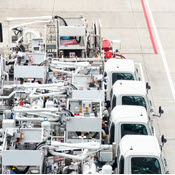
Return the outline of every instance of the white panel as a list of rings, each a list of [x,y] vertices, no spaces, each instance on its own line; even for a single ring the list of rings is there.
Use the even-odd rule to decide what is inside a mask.
[[[8,166],[12,165],[17,166],[40,166],[42,163],[42,155],[40,151],[34,150],[4,150],[6,151],[2,151],[2,158],[3,166]]]
[[[19,142],[22,143],[27,143],[25,142],[35,143],[36,142],[37,143],[42,141],[42,129],[38,129],[32,128],[31,129],[27,128],[28,129],[21,129],[20,131],[24,134],[24,138]]]
[[[104,91],[102,90],[73,90],[72,93],[72,99],[93,99],[102,100],[100,101],[104,102]]]
[[[85,49],[85,46],[75,45],[61,45],[58,47],[62,50],[81,50]]]
[[[62,36],[85,36],[85,27],[83,26],[84,27],[80,26],[82,27],[68,26],[60,26],[59,29],[59,35]]]
[[[4,132],[6,128],[15,128],[15,120],[11,119],[3,119],[2,123],[3,127]]]
[[[33,62],[32,64],[39,64],[45,60],[46,58],[45,54],[29,53],[25,55],[27,56],[26,57],[30,56]]]
[[[66,123],[66,131],[80,131],[84,132],[89,131],[94,132],[92,131],[97,132],[101,132],[102,119],[100,118],[90,117],[84,118],[86,117],[80,118],[82,117],[71,117],[70,119],[69,117]]]
[[[17,78],[31,78],[29,77],[36,78],[45,78],[46,72],[46,67],[44,66],[14,66],[14,77]]]
[[[89,84],[91,76],[74,76],[73,79],[73,85],[74,85],[78,88],[84,88],[82,89],[89,88]]]
[[[78,16],[79,17],[66,17],[64,18],[66,22],[68,25],[69,26],[82,26],[84,23],[84,21],[82,21],[82,18]]]

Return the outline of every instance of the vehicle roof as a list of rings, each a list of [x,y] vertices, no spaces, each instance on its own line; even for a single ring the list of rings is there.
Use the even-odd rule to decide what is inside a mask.
[[[122,80],[119,80],[115,82],[113,86],[113,94],[118,95],[122,94],[123,95],[138,95],[136,94],[144,95],[144,97],[147,93],[146,88],[146,84],[144,82],[140,81],[123,80]]]
[[[112,110],[111,115],[110,117],[111,121],[116,122],[133,122],[142,123],[146,123],[148,122],[148,118],[147,113],[145,108],[141,106],[136,106],[122,105],[118,105]]]
[[[105,64],[104,68],[107,73],[111,71],[126,72],[135,72],[134,60],[133,62],[133,60],[125,59],[121,59],[111,58],[113,59],[108,59],[106,63]]]
[[[126,135],[121,139],[120,146],[120,150],[122,155],[126,156],[135,155],[139,156],[139,155],[147,156],[154,155],[152,156],[157,156],[159,157],[161,153],[160,147],[157,139],[156,136],[134,135]]]

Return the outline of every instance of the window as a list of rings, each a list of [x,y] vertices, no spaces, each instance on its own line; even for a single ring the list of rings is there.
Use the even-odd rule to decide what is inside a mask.
[[[131,173],[134,174],[161,174],[161,170],[159,161],[155,158],[147,157],[135,157],[131,159]]]
[[[118,146],[117,153],[117,162],[119,162],[120,150],[120,146]]]
[[[140,96],[123,96],[122,99],[122,105],[131,105],[142,106],[146,108],[148,108],[146,106],[146,102],[144,98]]]
[[[116,105],[116,96],[114,94],[112,101],[112,108],[113,110]]]
[[[118,80],[134,80],[134,78],[132,74],[128,73],[113,73],[112,76],[112,85]]]
[[[121,156],[119,164],[119,174],[124,174],[124,158],[125,157]]]
[[[107,77],[107,72],[104,72],[104,77]]]
[[[110,96],[111,100],[112,99],[113,91],[113,89],[111,89]]]
[[[110,143],[111,145],[114,141],[115,133],[114,134],[115,130],[115,126],[113,122],[111,122],[110,135]]]
[[[104,82],[107,83],[106,77],[107,79],[107,73],[105,71],[104,76]],[[104,89],[107,90],[107,86],[108,85],[104,84]]]
[[[148,133],[146,127],[142,124],[122,124],[121,127],[121,138],[126,135],[148,135]]]

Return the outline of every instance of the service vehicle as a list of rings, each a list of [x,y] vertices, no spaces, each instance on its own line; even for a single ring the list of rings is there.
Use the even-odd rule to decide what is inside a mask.
[[[115,82],[119,80],[131,80],[136,81],[141,79],[142,78],[138,76],[138,69],[135,68],[135,64],[133,60],[125,59],[121,59],[111,58],[106,61],[104,65],[104,88],[106,92],[106,101],[109,107],[110,99],[110,97],[111,89]]]
[[[149,119],[145,108],[141,106],[135,106],[117,105],[112,111],[110,115],[109,122],[109,137],[111,145],[114,141],[116,145],[116,149],[117,149],[121,139],[126,135],[155,135],[155,130],[152,124]]]
[[[167,172],[162,153],[156,137],[153,122],[153,111],[151,103],[148,97],[148,91],[150,87],[145,81],[141,64],[132,61],[119,54],[120,40],[107,40],[102,37],[100,21],[93,21],[91,26],[88,28],[88,21],[83,17],[39,16],[41,17],[15,17],[7,18],[9,37],[8,44],[3,49],[0,60],[0,121],[3,125],[0,129],[0,140],[1,144],[0,151],[0,173],[6,174],[111,174],[115,172],[117,164],[119,173],[153,173],[158,174]],[[0,22],[0,42],[3,42],[2,27]],[[162,135],[162,147],[166,140]],[[160,116],[163,112],[160,106],[159,110]]]
[[[111,110],[113,110],[115,106],[120,105],[126,105],[143,106],[147,111],[149,119],[152,120],[154,113],[152,105],[152,103],[149,98],[148,95],[148,84],[144,82],[140,81],[135,81],[123,80],[119,80],[121,81],[116,81],[112,88],[111,93]],[[163,112],[163,111],[160,106],[159,109],[160,116]],[[150,86],[149,87],[150,89]]]
[[[117,154],[118,160],[118,173],[121,174],[163,174],[167,173],[166,166],[166,161],[165,161],[159,144],[155,136],[127,135],[122,138],[122,139],[118,148]]]

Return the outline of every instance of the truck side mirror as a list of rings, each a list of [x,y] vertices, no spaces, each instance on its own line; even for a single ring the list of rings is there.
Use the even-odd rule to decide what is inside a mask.
[[[4,42],[3,41],[3,33],[2,24],[0,22],[0,43]]]
[[[163,111],[161,106],[159,106],[159,110],[160,118],[161,116],[164,112],[165,111]]]
[[[161,137],[162,148],[164,145],[167,141],[167,140],[163,134]]]
[[[147,81],[146,86],[147,92],[149,92],[147,91],[151,89],[151,87]]]
[[[159,106],[159,115],[155,114],[153,114],[153,116],[160,117],[161,117],[161,115],[165,112],[163,111],[161,106]]]

